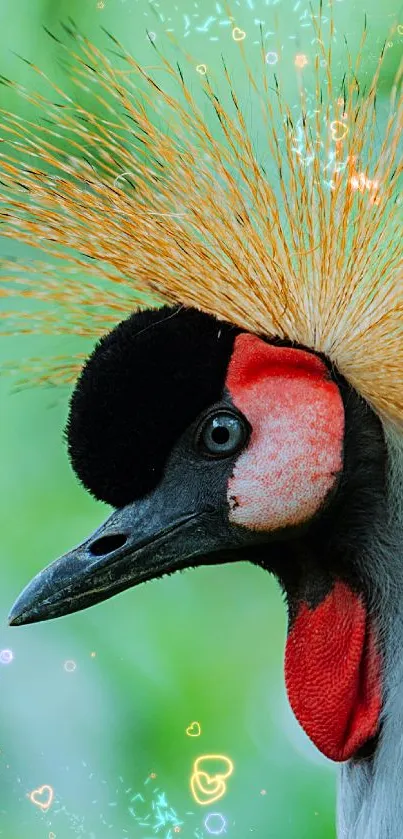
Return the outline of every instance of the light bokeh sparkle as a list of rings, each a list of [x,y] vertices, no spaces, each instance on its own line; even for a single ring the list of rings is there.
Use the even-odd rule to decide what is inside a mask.
[[[13,661],[14,657],[12,650],[8,649],[4,649],[0,651],[0,663],[5,665],[9,664]]]

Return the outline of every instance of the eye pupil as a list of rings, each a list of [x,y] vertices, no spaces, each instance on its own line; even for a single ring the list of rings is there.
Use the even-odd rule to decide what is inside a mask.
[[[214,443],[219,444],[224,444],[229,441],[230,433],[228,428],[224,426],[217,426],[211,431],[211,436]]]

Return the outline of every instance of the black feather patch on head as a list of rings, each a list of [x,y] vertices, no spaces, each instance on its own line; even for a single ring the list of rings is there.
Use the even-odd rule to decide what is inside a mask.
[[[120,507],[150,492],[159,481],[173,444],[202,411],[221,397],[228,365],[236,336],[240,330],[199,311],[176,306],[138,312],[119,324],[99,341],[84,367],[72,395],[66,433],[71,464],[81,482],[96,498],[116,507]]]

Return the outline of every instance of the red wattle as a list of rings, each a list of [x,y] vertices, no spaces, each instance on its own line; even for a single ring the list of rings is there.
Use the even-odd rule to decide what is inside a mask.
[[[324,755],[335,761],[343,761],[351,758],[360,747],[377,732],[381,707],[381,660],[376,644],[375,632],[362,599],[343,583],[338,581],[323,602],[315,608],[310,608],[306,603],[302,603],[287,640],[285,660],[285,674],[287,691],[290,703],[296,717],[310,738]]]

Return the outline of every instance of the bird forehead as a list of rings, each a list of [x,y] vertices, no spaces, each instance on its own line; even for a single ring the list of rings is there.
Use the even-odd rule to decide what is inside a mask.
[[[169,413],[177,414],[176,408],[180,405],[182,418],[194,412],[193,405],[208,404],[212,397],[221,393],[236,334],[234,327],[196,310],[173,307],[140,311],[120,323],[99,342],[86,364],[76,391],[84,393],[87,384],[91,384],[87,400],[94,408],[98,396],[103,402],[103,408],[107,408],[108,396],[110,411],[122,417],[122,403],[139,418],[155,410],[156,403],[167,420]]]
[[[84,367],[71,400],[67,431],[69,454],[73,468],[84,485],[98,498],[116,506],[121,506],[151,490],[158,483],[165,462],[174,443],[203,410],[221,398],[227,369],[238,329],[196,310],[179,307],[166,307],[136,313],[121,323],[100,341]]]

